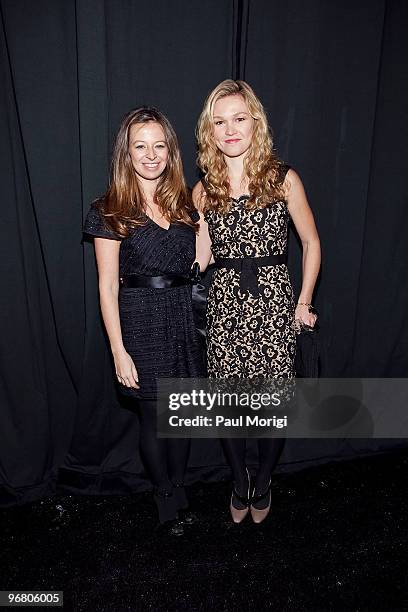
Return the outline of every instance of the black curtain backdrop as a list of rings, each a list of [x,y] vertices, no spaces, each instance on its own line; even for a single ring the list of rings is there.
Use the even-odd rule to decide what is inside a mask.
[[[82,221],[91,201],[105,190],[113,138],[124,113],[141,104],[155,104],[169,116],[179,136],[189,185],[197,180],[194,128],[206,94],[223,78],[245,78],[255,89],[268,111],[278,153],[300,173],[314,211],[322,240],[323,266],[316,299],[322,333],[322,376],[407,377],[408,368],[408,294],[406,161],[408,90],[408,3],[404,0],[171,0],[158,0],[151,5],[133,0],[1,0],[1,208],[1,387],[0,504],[23,503],[56,493],[57,485],[78,494],[119,493],[141,490],[147,486],[138,454],[138,425],[135,415],[120,404],[114,386],[111,360],[99,312],[96,270],[92,245],[81,242]],[[368,440],[289,440],[279,470],[289,470],[312,463],[390,448],[405,441]],[[195,440],[190,463],[189,480],[221,478],[226,468],[218,441]],[[301,259],[298,241],[290,235],[290,269],[295,286],[299,287]]]

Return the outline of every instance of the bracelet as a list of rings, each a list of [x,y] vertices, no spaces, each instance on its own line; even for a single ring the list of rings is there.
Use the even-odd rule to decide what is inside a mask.
[[[308,308],[309,313],[313,314],[317,316],[318,315],[317,311],[311,303],[306,303],[298,302],[297,305],[307,306]]]

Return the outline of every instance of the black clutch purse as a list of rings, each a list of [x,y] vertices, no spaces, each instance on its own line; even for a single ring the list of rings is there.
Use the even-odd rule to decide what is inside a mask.
[[[191,271],[190,278],[192,285],[192,302],[193,314],[196,331],[196,336],[201,348],[203,370],[202,371],[202,376],[207,376],[206,353],[206,317],[207,295],[207,289],[205,285],[200,282],[201,280],[200,268],[198,262],[195,262]]]
[[[320,353],[319,336],[319,329],[317,325],[312,327],[297,321],[296,330],[296,350],[295,365],[296,377],[301,378],[318,378],[319,374],[319,357]]]
[[[190,274],[190,280],[192,284],[192,295],[193,315],[197,332],[201,340],[205,342],[206,334],[206,313],[207,291],[205,286],[201,282],[201,276],[199,262],[195,262],[192,267]]]

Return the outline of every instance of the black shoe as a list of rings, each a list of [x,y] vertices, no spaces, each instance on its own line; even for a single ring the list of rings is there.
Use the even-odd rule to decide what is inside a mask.
[[[165,537],[169,536],[174,537],[179,537],[184,535],[184,527],[182,523],[177,519],[172,519],[174,520],[167,521],[158,525],[155,530],[156,535],[160,537]]]
[[[271,479],[269,482],[266,491],[258,495],[255,495],[255,490],[252,499],[250,509],[253,520],[256,524],[260,523],[266,518],[269,513],[271,505]]]
[[[198,522],[199,520],[198,516],[189,510],[181,509],[178,513],[178,518],[181,523],[185,525],[191,525]]]
[[[160,523],[164,523],[177,519],[177,512],[178,510],[174,496],[172,491],[167,491],[156,487],[154,490],[154,497],[156,504],[158,512],[159,518]]]
[[[230,511],[233,522],[237,524],[242,522],[243,519],[247,516],[251,499],[250,498],[251,485],[250,476],[247,468],[246,467],[247,481],[247,495],[245,496],[241,495],[237,492],[235,487],[235,483],[232,491],[230,503]]]
[[[182,509],[186,509],[188,506],[188,500],[186,494],[184,483],[185,482],[177,481],[173,483],[173,494],[176,506],[178,510]]]

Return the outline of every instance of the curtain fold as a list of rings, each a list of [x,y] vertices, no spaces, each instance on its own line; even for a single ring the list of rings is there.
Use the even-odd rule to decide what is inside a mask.
[[[2,172],[1,241],[1,274],[3,287],[1,301],[2,338],[0,356],[1,378],[0,394],[1,412],[0,470],[1,474],[0,503],[13,503],[32,500],[54,491],[58,467],[63,460],[69,447],[75,414],[76,396],[73,370],[68,347],[64,342],[64,325],[71,313],[57,307],[64,298],[64,288],[61,296],[52,280],[54,254],[49,253],[53,239],[37,205],[40,182],[36,170],[38,162],[33,163],[32,139],[30,129],[35,122],[35,116],[27,117],[27,101],[22,92],[25,86],[15,39],[10,34],[14,22],[18,23],[20,16],[17,12],[11,20],[8,10],[9,5],[1,5],[1,52],[0,56],[2,77],[0,125],[1,133],[0,156]],[[79,309],[76,319],[80,323],[82,313]],[[78,336],[83,331],[77,328]]]

